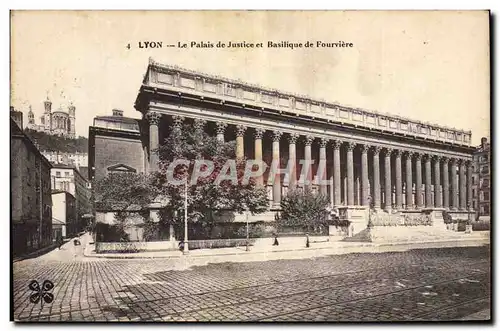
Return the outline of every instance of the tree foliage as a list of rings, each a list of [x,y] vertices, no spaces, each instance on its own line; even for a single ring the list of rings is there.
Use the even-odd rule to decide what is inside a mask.
[[[215,220],[217,213],[227,210],[241,213],[247,210],[254,214],[260,214],[268,209],[267,189],[258,186],[252,177],[246,184],[244,180],[245,160],[235,160],[235,142],[221,142],[205,133],[186,125],[182,131],[173,130],[165,142],[158,150],[160,161],[159,171],[147,175],[132,173],[111,173],[106,177],[94,183],[96,207],[101,210],[112,210],[116,212],[116,219],[120,222],[125,221],[128,211],[144,209],[154,201],[161,202],[160,217],[161,223],[169,223],[178,224],[184,221],[184,208],[185,186],[176,184],[168,180],[167,171],[174,160],[183,159],[189,161],[189,165],[176,167],[172,177],[178,180],[188,177],[187,195],[188,199],[188,217],[190,221],[198,221],[211,223]],[[199,178],[195,181],[190,181],[196,159],[213,161],[214,169],[208,176]],[[236,176],[234,181],[228,180],[218,181],[219,173],[223,172],[228,161],[234,165]],[[200,170],[206,170],[206,166]]]
[[[315,193],[307,188],[305,189],[296,189],[288,191],[286,196],[281,201],[281,205],[282,211],[280,216],[277,221],[278,226],[300,227],[309,231],[320,226],[327,226],[329,221],[330,212],[329,211],[329,200],[327,196],[319,193]]]
[[[235,142],[221,142],[201,130],[197,130],[191,126],[186,126],[181,130],[173,130],[162,146],[158,150],[160,161],[160,170],[154,175],[153,184],[159,196],[167,197],[168,203],[164,210],[164,216],[174,219],[182,219],[184,214],[184,192],[187,187],[168,181],[167,172],[173,161],[181,159],[187,160],[188,164],[175,167],[173,177],[178,180],[188,179],[187,189],[188,193],[188,218],[194,221],[214,222],[214,215],[223,210],[231,210],[238,213],[248,210],[255,215],[267,211],[268,205],[266,188],[257,186],[255,179],[251,178],[246,184],[244,181],[245,159],[235,160]],[[213,162],[213,169],[208,176],[202,176],[194,180],[192,176],[196,160],[205,160]],[[218,180],[220,173],[226,175],[232,173],[227,167],[228,163],[233,165],[232,169],[235,175],[233,180]],[[201,171],[207,170],[208,165],[202,165]]]
[[[40,132],[28,129],[25,129],[25,132],[31,139],[36,140],[41,150],[56,151],[67,153],[88,153],[88,139],[81,136],[75,139],[61,137],[59,136],[49,135],[43,132]]]

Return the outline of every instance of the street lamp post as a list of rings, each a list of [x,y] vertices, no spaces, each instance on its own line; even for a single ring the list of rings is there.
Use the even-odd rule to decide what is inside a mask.
[[[246,251],[249,251],[249,224],[248,213],[248,209],[246,212]]]
[[[187,201],[188,189],[187,178],[186,178],[184,190],[184,238],[183,253],[185,254],[189,253],[188,240],[188,214],[187,210],[188,206],[188,199]]]

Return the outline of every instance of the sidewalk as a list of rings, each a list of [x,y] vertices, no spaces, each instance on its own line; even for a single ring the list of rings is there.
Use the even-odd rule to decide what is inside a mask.
[[[354,253],[373,253],[397,251],[403,251],[411,249],[454,247],[476,246],[488,244],[490,243],[489,235],[479,234],[473,234],[459,239],[447,239],[432,241],[394,242],[379,243],[349,242],[339,241],[311,243],[309,248],[305,248],[305,240],[303,244],[274,246],[270,245],[266,246],[261,245],[249,247],[247,252],[245,246],[239,247],[190,250],[188,254],[183,254],[180,250],[168,251],[149,251],[134,253],[104,253],[96,254],[94,250],[94,245],[86,245],[84,253],[84,257],[95,258],[118,259],[140,259],[163,258],[180,258],[184,257],[195,258],[199,258],[217,256],[242,256],[262,254],[277,256],[284,255],[279,253],[297,252],[298,255],[327,255],[336,255]]]

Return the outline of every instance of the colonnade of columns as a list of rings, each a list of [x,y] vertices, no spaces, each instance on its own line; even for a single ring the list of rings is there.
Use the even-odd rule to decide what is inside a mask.
[[[319,192],[326,195],[330,192],[332,202],[334,206],[344,205],[351,206],[356,204],[389,210],[437,208],[465,211],[472,206],[472,166],[470,160],[445,157],[415,150],[408,150],[379,145],[318,137],[319,145],[319,161],[326,163],[328,145],[332,148],[333,162],[330,170],[333,189],[328,190],[326,183],[319,184]],[[292,166],[288,188],[293,188],[298,185],[295,168],[297,164],[297,142],[301,137],[304,148],[304,165],[312,164],[312,143],[316,140],[315,136],[292,133],[283,134],[280,130],[271,131],[273,161],[280,162],[280,145],[287,137],[289,161]],[[158,124],[162,114],[149,111],[145,117],[149,122],[150,150],[158,149]],[[262,128],[254,128],[254,155],[256,160],[262,160],[263,150],[263,138],[266,130]],[[236,157],[244,157],[246,126],[236,124]],[[274,180],[272,191],[273,204],[277,206],[281,202],[282,184],[280,180]],[[216,127],[217,140],[224,141],[224,132],[228,127],[227,123],[217,122]],[[328,169],[319,167],[316,178],[327,180]],[[159,158],[151,152],[149,169],[155,169]],[[313,174],[310,170],[306,175],[304,187],[312,185]],[[184,118],[180,116],[173,116],[173,126],[179,128]],[[199,129],[203,128],[205,121],[195,120],[195,126]],[[360,181],[360,187],[356,184],[356,192],[358,197],[355,202],[355,181]],[[258,178],[258,184],[263,186],[263,178]],[[354,162],[355,156],[361,162]]]

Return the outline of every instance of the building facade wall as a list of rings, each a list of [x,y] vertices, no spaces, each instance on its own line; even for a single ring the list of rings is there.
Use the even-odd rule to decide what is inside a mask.
[[[52,205],[50,179],[50,170],[51,166],[47,159],[37,150],[35,146],[16,124],[11,124],[11,158],[12,180],[11,194],[12,200],[12,212],[13,240],[14,244],[13,251],[15,255],[21,254],[45,247],[51,243],[52,239]]]
[[[141,141],[119,137],[99,136],[95,136],[95,143],[94,151],[95,155],[95,179],[97,180],[106,177],[108,173],[107,168],[119,164],[123,164],[133,168],[138,172],[144,172],[144,158],[143,149]]]

